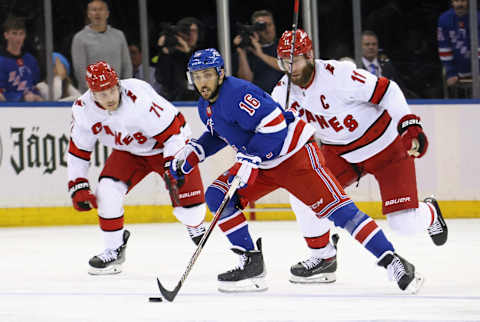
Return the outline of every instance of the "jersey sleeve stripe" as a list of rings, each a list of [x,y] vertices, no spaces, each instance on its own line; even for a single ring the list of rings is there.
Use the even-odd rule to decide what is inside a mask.
[[[260,133],[272,133],[280,131],[286,128],[287,126],[285,119],[282,113],[280,111],[280,114],[274,119],[268,123],[261,127],[257,127],[257,131]]]
[[[442,47],[444,48],[439,48],[438,50],[440,54],[451,53],[449,54],[453,53],[453,52],[452,48],[448,47]]]
[[[282,123],[285,120],[283,114],[280,113],[277,117],[265,125],[264,127],[275,126]]]
[[[306,125],[306,123],[302,120],[300,120],[297,124],[294,130],[294,131],[287,153],[292,151],[296,147],[304,128]]]
[[[153,148],[154,149],[159,148],[163,148],[163,143],[169,139],[172,136],[180,133],[182,127],[184,127],[186,123],[184,116],[180,113],[178,113],[167,128],[165,130],[158,134],[153,137],[157,142]]]
[[[265,115],[257,126],[256,130],[258,131],[262,128],[271,124],[274,125],[281,122],[274,122],[278,117],[279,115],[283,115],[281,110],[277,108],[276,108],[266,116]]]
[[[80,149],[75,145],[72,139],[70,139],[69,149],[69,153],[77,157],[86,161],[90,161],[91,155],[91,151],[88,151]]]
[[[441,61],[449,61],[453,60],[453,52],[451,48],[439,48],[439,57]]]
[[[379,77],[377,80],[375,88],[371,97],[368,101],[374,104],[379,104],[381,100],[385,94],[389,86],[390,82],[387,78],[383,77]]]

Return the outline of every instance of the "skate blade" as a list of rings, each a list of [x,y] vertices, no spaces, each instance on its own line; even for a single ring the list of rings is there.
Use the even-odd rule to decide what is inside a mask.
[[[405,290],[408,294],[417,294],[423,285],[425,281],[425,277],[422,275],[418,273],[415,273],[415,277]]]
[[[91,275],[111,275],[118,274],[122,272],[121,266],[119,265],[110,265],[109,267],[101,269],[99,268],[90,267],[88,273]]]
[[[319,274],[307,277],[296,276],[294,275],[290,275],[289,281],[292,283],[299,284],[319,284],[332,283],[336,281],[336,274],[334,273],[322,273],[324,274]]]
[[[268,288],[264,277],[255,277],[244,280],[232,282],[225,282],[223,281],[219,282],[218,291],[228,293],[247,292],[259,292],[266,291]]]

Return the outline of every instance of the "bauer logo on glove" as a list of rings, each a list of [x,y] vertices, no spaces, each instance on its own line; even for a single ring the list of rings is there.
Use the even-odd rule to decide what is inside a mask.
[[[85,178],[78,178],[74,181],[69,181],[68,186],[74,208],[79,211],[88,211],[93,208],[97,208],[97,201],[95,195],[91,192],[88,180]]]
[[[426,152],[428,147],[428,141],[426,136],[422,129],[421,122],[419,117],[413,114],[407,114],[400,119],[397,129],[399,134],[401,135],[402,141],[407,151],[408,155],[413,157],[418,158],[422,157]]]

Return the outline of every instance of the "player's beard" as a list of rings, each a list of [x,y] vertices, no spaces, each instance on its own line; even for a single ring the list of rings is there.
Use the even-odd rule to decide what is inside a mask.
[[[311,61],[307,61],[306,65],[302,71],[301,73],[301,77],[297,79],[292,79],[292,83],[295,85],[302,87],[306,87],[310,81],[312,76],[313,76],[314,70],[314,65]]]
[[[219,93],[220,88],[223,82],[220,83],[218,80],[216,88],[214,89],[208,97],[203,96],[202,92],[203,88],[199,90],[196,86],[194,86],[198,94],[204,99],[211,102],[212,103],[215,101]],[[206,89],[210,90],[211,89],[205,86]]]

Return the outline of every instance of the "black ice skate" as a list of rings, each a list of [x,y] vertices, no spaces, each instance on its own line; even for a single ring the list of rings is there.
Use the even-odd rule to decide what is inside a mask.
[[[197,245],[201,242],[200,241],[205,233],[206,231],[205,227],[203,223],[201,223],[201,224],[195,227],[191,226],[186,226],[188,233],[193,242]]]
[[[331,283],[336,281],[336,277],[335,273],[337,268],[336,256],[326,259],[315,257],[312,256],[308,259],[297,264],[292,266],[290,270],[291,271],[290,282],[295,283],[302,283],[306,284],[315,283]]]
[[[232,248],[232,251],[240,256],[240,265],[234,269],[218,275],[219,287],[218,286],[219,291],[228,292],[260,291],[267,290],[265,279],[266,272],[265,271],[262,249],[261,238],[256,241],[257,246],[257,250],[247,251],[236,247]]]
[[[335,274],[337,267],[336,255],[332,257],[324,259],[313,256],[292,266],[290,270],[291,274],[289,281],[293,283],[309,284],[314,283],[331,283],[336,281],[336,274]],[[336,250],[339,237],[338,234],[332,234],[332,243]]]
[[[424,202],[430,204],[435,207],[437,214],[437,219],[427,230],[435,245],[439,246],[443,245],[447,241],[448,235],[448,229],[445,221],[442,215],[440,208],[436,199],[432,197],[424,198]]]
[[[125,260],[125,255],[127,243],[130,236],[130,232],[128,230],[124,230],[123,235],[123,244],[116,249],[107,249],[101,254],[97,255],[93,257],[89,260],[90,269],[89,270],[89,274],[94,275],[102,275],[117,274],[121,272],[121,265]]]
[[[423,284],[424,282],[424,277],[421,275],[415,272],[415,268],[413,264],[410,263],[406,260],[395,253],[388,252],[379,260],[378,265],[383,267],[387,269],[390,280],[395,280],[401,290],[413,294],[417,293]]]

